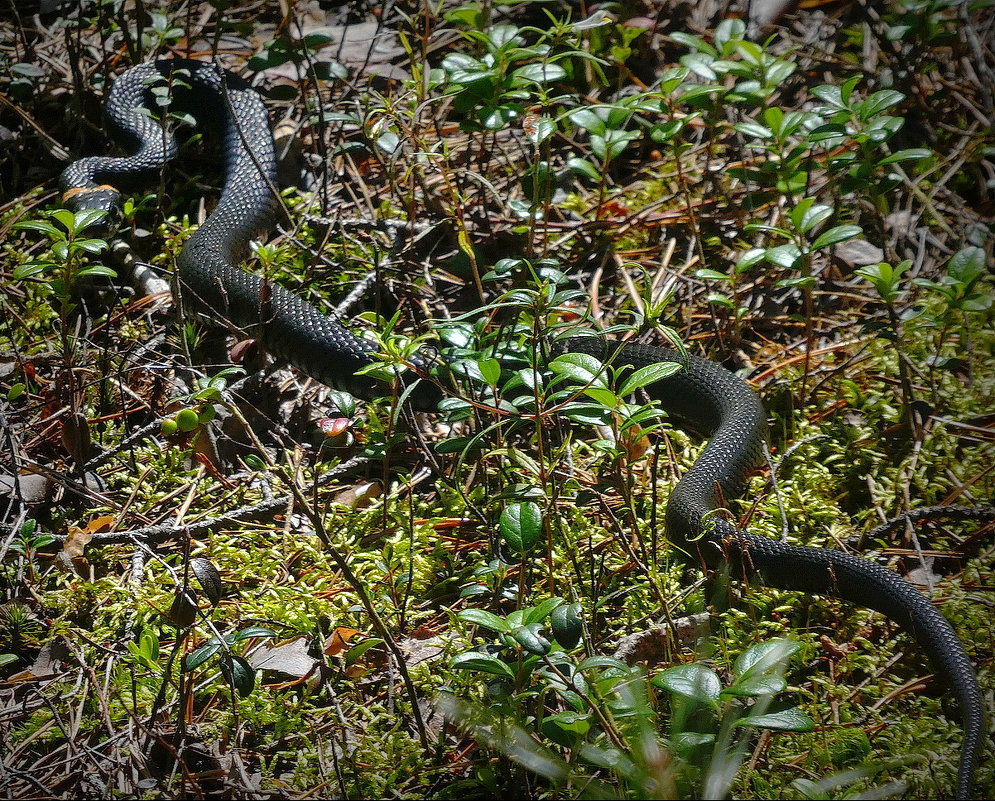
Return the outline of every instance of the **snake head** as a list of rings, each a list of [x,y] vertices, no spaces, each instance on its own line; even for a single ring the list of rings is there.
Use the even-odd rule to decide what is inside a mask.
[[[85,210],[99,210],[105,212],[105,216],[92,226],[95,233],[105,233],[116,227],[121,217],[121,194],[117,189],[109,185],[103,185],[92,187],[74,187],[65,190],[61,198],[63,206],[74,213]]]

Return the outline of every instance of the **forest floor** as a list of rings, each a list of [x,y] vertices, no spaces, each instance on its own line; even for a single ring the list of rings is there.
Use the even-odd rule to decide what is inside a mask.
[[[723,365],[756,389],[768,414],[770,458],[723,514],[758,535],[858,554],[898,572],[928,594],[961,637],[990,707],[976,792],[994,789],[995,544],[992,522],[924,521],[880,529],[879,524],[925,506],[989,507],[995,494],[995,261],[995,13],[990,2],[808,0],[764,26],[724,2],[340,3],[101,2],[10,4],[0,23],[0,787],[11,798],[735,797],[739,798],[950,797],[964,734],[956,702],[913,638],[883,616],[837,600],[704,575],[668,546],[663,520],[669,492],[702,451],[702,442],[657,414],[653,404],[577,362],[550,359],[549,343],[580,327],[702,355]],[[170,56],[211,61],[248,79],[266,101],[280,154],[281,220],[246,264],[378,343],[386,365],[405,365],[419,348],[454,366],[438,411],[413,413],[388,381],[379,399],[359,402],[273,360],[259,346],[182,315],[169,288],[176,254],[215,205],[225,176],[209,119],[168,118],[182,133],[179,157],[148,186],[131,186],[113,231],[61,210],[59,174],[76,157],[116,153],[101,108],[113,81],[133,65]]]

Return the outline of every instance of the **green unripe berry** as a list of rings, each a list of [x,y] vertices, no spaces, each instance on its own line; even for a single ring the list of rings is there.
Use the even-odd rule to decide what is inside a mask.
[[[177,432],[178,428],[177,421],[173,418],[168,418],[161,421],[161,433],[166,437],[172,436]]]
[[[187,408],[179,411],[175,417],[178,428],[184,432],[189,432],[195,429],[199,424],[198,414],[192,409]]]

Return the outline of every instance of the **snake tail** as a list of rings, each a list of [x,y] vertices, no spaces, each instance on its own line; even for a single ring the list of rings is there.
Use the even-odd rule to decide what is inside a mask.
[[[672,544],[689,559],[717,571],[726,568],[743,580],[758,580],[769,587],[834,597],[880,612],[901,626],[924,649],[936,672],[957,696],[962,718],[964,733],[958,775],[957,794],[960,799],[970,797],[974,771],[980,755],[985,722],[983,699],[972,663],[953,628],[927,597],[901,576],[867,559],[836,550],[792,545],[743,531],[716,514],[723,503],[741,496],[749,473],[765,463],[766,417],[761,401],[749,385],[717,363],[691,355],[685,369],[647,388],[648,393],[678,425],[709,440],[703,451],[672,491],[666,509],[667,534]],[[560,348],[637,368],[662,361],[684,362],[684,356],[675,350],[632,344],[623,346],[592,337],[574,337]]]

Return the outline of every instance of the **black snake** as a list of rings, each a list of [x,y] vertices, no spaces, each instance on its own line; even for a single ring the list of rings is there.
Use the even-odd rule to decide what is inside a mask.
[[[274,222],[276,158],[267,112],[259,95],[242,79],[202,61],[163,60],[130,68],[115,81],[104,110],[109,127],[129,155],[120,158],[90,157],[73,162],[62,174],[63,200],[69,208],[116,208],[121,188],[152,180],[177,151],[174,140],[145,110],[154,108],[150,87],[170,83],[173,97],[170,109],[191,112],[202,126],[216,126],[223,133],[226,177],[217,208],[190,238],[177,259],[177,279],[184,306],[223,321],[262,343],[268,350],[319,381],[369,397],[374,382],[353,373],[372,362],[378,346],[360,338],[294,294],[241,269],[251,238]],[[713,568],[729,567],[738,577],[755,578],[772,587],[838,597],[883,613],[911,633],[955,692],[960,705],[965,733],[958,776],[958,796],[968,798],[984,729],[983,702],[973,667],[954,630],[928,598],[899,576],[870,561],[840,551],[790,545],[741,531],[716,513],[718,506],[742,493],[747,474],[763,462],[766,424],[763,407],[751,388],[720,365],[692,356],[687,369],[654,385],[649,392],[676,422],[710,439],[700,456],[672,491],[665,514],[669,538],[679,549]],[[616,362],[636,366],[681,359],[680,355],[667,349],[628,344],[615,353]],[[569,339],[564,349],[607,357],[615,347],[590,336]],[[408,398],[415,408],[432,409],[441,391],[429,381],[419,381]]]

